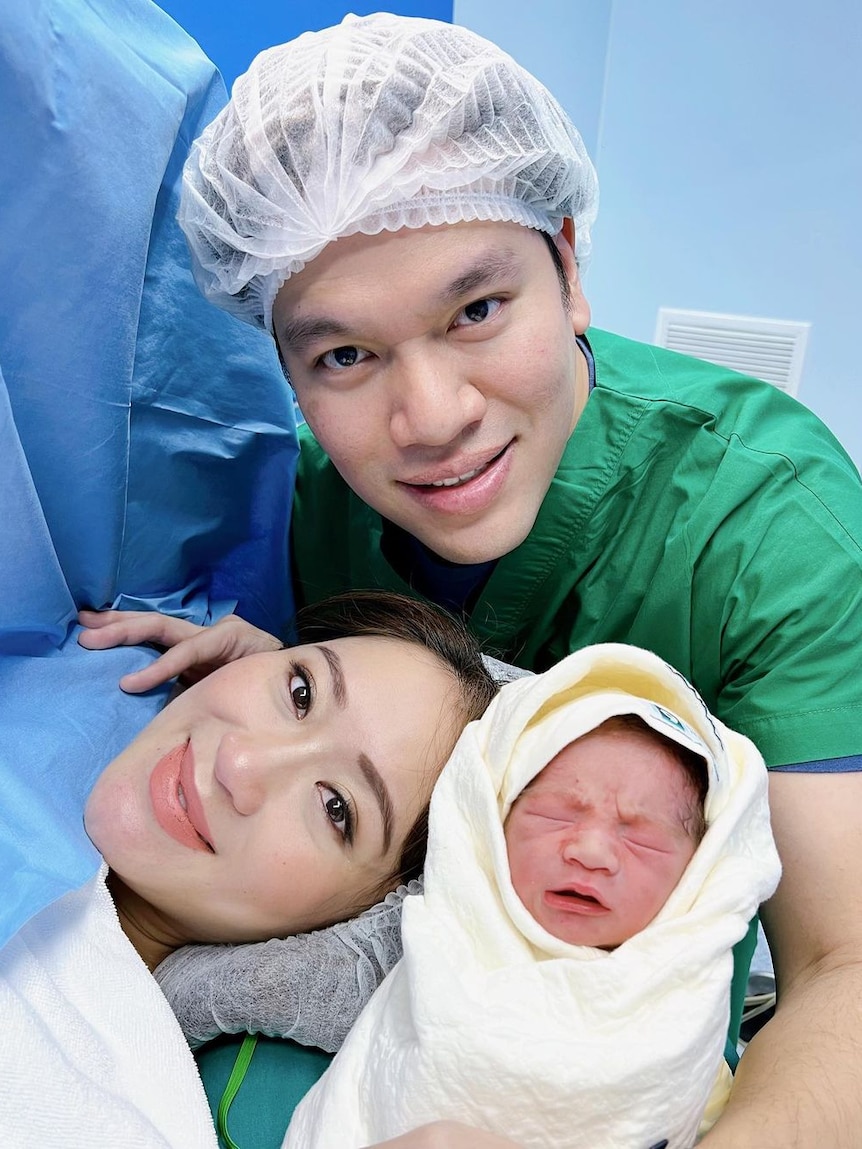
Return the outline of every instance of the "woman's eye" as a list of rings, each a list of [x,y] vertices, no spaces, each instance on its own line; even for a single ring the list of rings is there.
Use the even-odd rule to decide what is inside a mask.
[[[322,783],[317,783],[320,793],[325,813],[340,834],[350,843],[353,838],[353,815],[348,801],[336,790]]]
[[[502,305],[500,300],[495,298],[483,298],[466,305],[458,314],[453,326],[465,326],[481,324],[496,313]]]
[[[368,357],[369,353],[355,346],[349,345],[333,349],[323,354],[318,361],[322,366],[332,370],[342,370],[354,366]]]
[[[291,670],[288,687],[292,703],[299,718],[305,718],[312,704],[312,692],[309,679],[305,672],[294,666]]]

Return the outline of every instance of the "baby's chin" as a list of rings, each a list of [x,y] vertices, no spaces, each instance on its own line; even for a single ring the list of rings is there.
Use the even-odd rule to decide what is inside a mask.
[[[550,934],[557,939],[573,946],[584,946],[604,950],[610,952],[617,948],[625,939],[618,936],[618,931],[610,928],[610,923],[600,923],[589,919],[585,920],[573,915],[571,920],[560,921],[560,915],[542,913],[533,915],[541,926]]]

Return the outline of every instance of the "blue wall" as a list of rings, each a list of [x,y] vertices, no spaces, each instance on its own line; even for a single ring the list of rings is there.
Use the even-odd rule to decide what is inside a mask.
[[[245,0],[228,3],[217,0],[156,0],[198,42],[206,53],[218,66],[229,89],[237,76],[246,70],[253,57],[263,49],[291,39],[307,30],[317,30],[339,22],[348,11],[360,15],[387,10],[403,15],[424,16],[449,21],[452,17],[452,0],[290,0]]]
[[[594,234],[593,263],[585,281],[596,325],[650,341],[660,305],[809,321],[813,323],[799,397],[831,427],[860,466],[862,462],[862,397],[855,373],[856,333],[862,308],[862,135],[859,128],[862,63],[862,9],[850,0],[826,0],[816,7],[798,0],[727,0],[722,4],[674,0],[649,5],[634,0],[521,0],[454,0],[453,20],[493,38],[549,84],[581,128],[600,174],[601,208]]]
[[[581,133],[590,156],[595,160],[600,127],[612,6],[611,0],[497,0],[492,5],[480,0],[453,0],[453,20],[496,43],[544,83],[566,108]]]

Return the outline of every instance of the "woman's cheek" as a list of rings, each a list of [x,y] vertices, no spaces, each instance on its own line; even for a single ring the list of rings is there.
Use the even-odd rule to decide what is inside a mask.
[[[120,869],[125,859],[134,856],[152,837],[151,850],[156,851],[155,827],[144,802],[146,793],[134,777],[127,777],[109,767],[98,779],[85,807],[84,825],[88,836],[111,868]]]
[[[249,875],[247,896],[265,915],[277,918],[293,913],[298,891],[311,885],[314,881],[316,867],[313,859],[295,851],[287,850],[279,843],[273,842],[268,849],[264,846],[254,851],[258,861]]]

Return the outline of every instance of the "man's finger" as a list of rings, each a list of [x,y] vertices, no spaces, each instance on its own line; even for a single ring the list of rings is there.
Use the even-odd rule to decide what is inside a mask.
[[[119,685],[124,692],[135,694],[145,692],[170,680],[179,676],[199,661],[194,646],[193,640],[186,640],[166,652],[146,667],[121,677]]]
[[[153,612],[130,614],[123,612],[109,612],[115,617],[110,622],[100,621],[98,626],[85,628],[78,636],[78,643],[88,649],[105,649],[112,646],[125,645],[137,645],[149,642],[167,646],[173,646],[196,636],[204,629],[186,620],[172,618]]]

